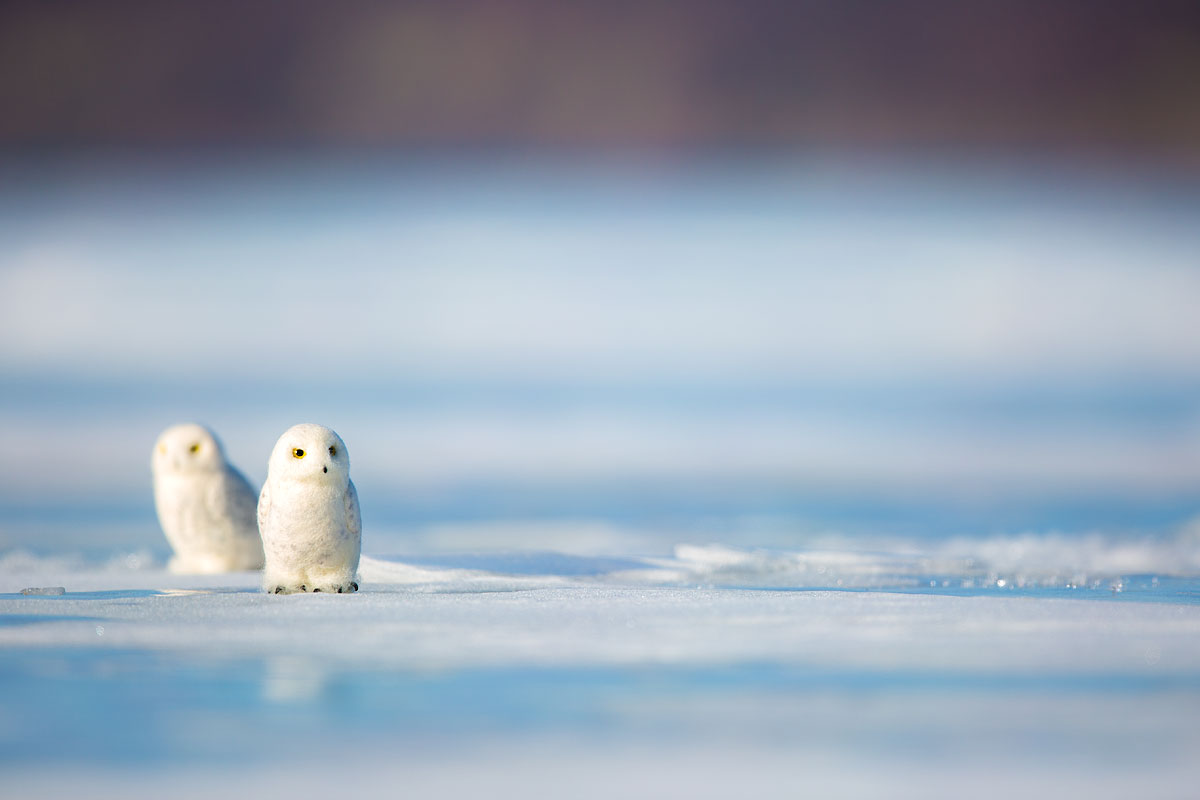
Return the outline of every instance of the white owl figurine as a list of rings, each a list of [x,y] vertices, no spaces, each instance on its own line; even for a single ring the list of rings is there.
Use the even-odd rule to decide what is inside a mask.
[[[155,504],[161,527],[174,552],[167,568],[178,573],[212,573],[260,569],[264,560],[262,545],[256,525],[254,490],[245,477],[227,462],[222,447],[212,432],[201,425],[188,423],[170,427],[158,437],[152,457]]]
[[[344,442],[333,430],[316,424],[301,424],[288,429],[277,442],[270,457],[267,478],[258,501],[258,523],[265,551],[264,590],[273,594],[300,592],[353,592],[358,590],[357,575],[361,546],[361,518],[356,490],[349,476],[349,456]]]

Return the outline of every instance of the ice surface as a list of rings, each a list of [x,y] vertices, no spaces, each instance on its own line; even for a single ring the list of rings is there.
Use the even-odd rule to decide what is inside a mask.
[[[334,793],[349,779],[357,792],[448,796],[716,797],[792,795],[934,797],[1072,794],[1190,796],[1200,773],[1194,755],[1200,745],[1200,584],[1193,576],[1125,576],[1130,589],[962,585],[980,567],[964,565],[917,585],[945,555],[851,551],[781,552],[680,544],[671,557],[617,559],[541,552],[424,556],[416,563],[364,557],[359,594],[271,596],[258,592],[258,575],[180,576],[118,557],[100,561],[11,555],[1,561],[0,611],[0,764],[7,793],[196,797],[225,793]],[[60,583],[71,589],[62,596],[21,596],[16,587]],[[1036,562],[1007,562],[1024,574]]]

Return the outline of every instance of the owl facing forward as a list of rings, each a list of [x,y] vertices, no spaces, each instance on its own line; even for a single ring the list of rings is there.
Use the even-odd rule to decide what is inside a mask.
[[[361,551],[361,519],[356,490],[349,477],[348,451],[342,439],[331,429],[316,424],[299,424],[287,430],[276,443],[269,460],[268,475],[258,502],[258,523],[265,551],[264,589],[269,593],[316,592],[352,592],[358,589],[356,574]]]
[[[155,504],[161,527],[175,554],[168,564],[170,571],[184,573],[211,573],[259,569],[264,565],[263,549],[256,525],[254,490],[245,477],[227,462],[221,445],[210,430],[198,424],[180,424],[167,429],[158,437],[152,459]]]

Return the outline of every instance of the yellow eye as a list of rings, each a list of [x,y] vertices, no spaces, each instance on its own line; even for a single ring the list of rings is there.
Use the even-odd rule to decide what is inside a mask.
[[[336,450],[336,446],[330,446],[328,450],[329,450],[330,455],[336,457],[337,452]]]
[[[298,448],[292,450],[293,458],[302,459],[305,455],[305,450]]]
[[[200,444],[196,443],[190,446],[189,451],[194,454],[200,451]]]

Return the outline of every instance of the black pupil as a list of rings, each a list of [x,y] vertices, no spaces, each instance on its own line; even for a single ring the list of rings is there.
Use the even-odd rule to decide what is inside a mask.
[[[304,455],[304,451],[301,449],[297,449],[293,452],[297,457],[301,457]]]

